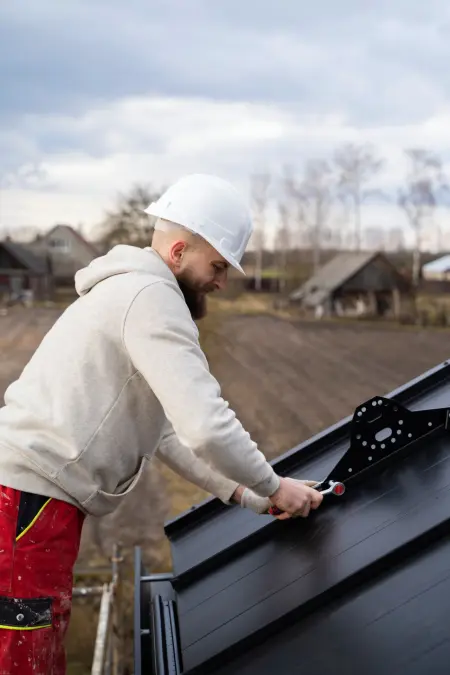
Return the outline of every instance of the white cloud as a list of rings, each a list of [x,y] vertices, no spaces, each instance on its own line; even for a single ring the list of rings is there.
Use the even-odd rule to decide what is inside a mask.
[[[134,181],[149,182],[158,187],[189,171],[214,171],[228,178],[248,194],[250,171],[266,169],[276,173],[285,162],[300,168],[306,158],[330,155],[338,144],[346,141],[371,142],[388,161],[376,184],[392,193],[405,174],[404,148],[415,144],[434,149],[447,161],[450,157],[449,7],[446,0],[380,0],[365,5],[359,0],[317,0],[313,3],[228,0],[158,0],[150,6],[143,0],[132,0],[128,4],[114,0],[23,0],[19,3],[0,3],[0,77],[4,94],[0,101],[0,224],[12,227],[33,223],[45,229],[57,221],[94,225],[114,200],[116,191],[125,191]],[[364,220],[369,225],[405,223],[397,207],[375,203],[365,208]]]
[[[50,130],[69,140],[76,139],[77,151],[42,152],[41,161],[35,166],[24,166],[9,177],[0,199],[0,224],[10,227],[34,224],[43,229],[56,222],[85,223],[88,227],[100,221],[105,209],[111,206],[118,191],[124,192],[135,182],[147,182],[158,188],[187,172],[202,171],[218,173],[231,180],[248,196],[250,172],[266,169],[276,176],[285,163],[301,168],[305,158],[330,156],[338,145],[346,141],[371,142],[387,162],[382,173],[376,180],[376,185],[391,192],[401,181],[406,169],[403,148],[413,146],[424,146],[450,156],[450,110],[444,109],[420,123],[400,126],[359,127],[351,124],[342,113],[323,116],[297,113],[294,109],[272,104],[217,102],[205,99],[134,97],[94,109],[80,116],[27,116],[22,128],[23,137],[16,139],[26,147],[27,138],[43,139]],[[398,207],[381,202],[366,206],[364,213],[365,226],[380,226],[406,224]],[[274,201],[271,208],[272,228],[276,218]]]

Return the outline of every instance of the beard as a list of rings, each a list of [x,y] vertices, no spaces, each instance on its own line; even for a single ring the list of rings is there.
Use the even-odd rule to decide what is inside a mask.
[[[203,319],[207,312],[206,302],[206,298],[205,294],[188,286],[185,282],[178,280],[178,284],[183,294],[186,303],[193,319],[194,320]]]

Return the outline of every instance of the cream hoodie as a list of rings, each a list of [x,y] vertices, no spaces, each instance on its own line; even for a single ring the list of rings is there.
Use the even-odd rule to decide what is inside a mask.
[[[154,249],[119,245],[76,274],[75,283],[79,297],[58,319],[45,337],[18,379],[5,392],[5,404],[0,410],[0,484],[69,501],[91,515],[102,515],[113,511],[133,488],[148,462],[156,453],[177,471],[226,501],[239,483],[247,486],[260,496],[270,496],[279,487],[279,479],[222,397],[218,383],[211,374],[198,340],[198,331],[173,274]]]

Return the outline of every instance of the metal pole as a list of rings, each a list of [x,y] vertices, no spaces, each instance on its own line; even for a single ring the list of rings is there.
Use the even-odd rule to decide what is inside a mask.
[[[91,675],[103,675],[106,654],[107,642],[111,617],[112,586],[105,584],[103,588],[103,592],[101,601],[95,646],[93,664],[92,663]]]
[[[121,545],[116,543],[113,548],[112,567],[112,581],[114,597],[112,611],[112,620],[113,624],[112,629],[112,675],[122,675],[123,671],[123,635],[122,612],[122,599],[121,568],[120,564],[123,560],[121,553]]]
[[[73,597],[85,597],[102,595],[104,586],[87,587],[83,587],[75,586],[72,592]]]

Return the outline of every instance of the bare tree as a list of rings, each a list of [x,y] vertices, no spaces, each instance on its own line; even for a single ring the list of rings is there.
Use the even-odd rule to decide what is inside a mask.
[[[409,170],[406,177],[406,187],[398,191],[398,203],[404,211],[413,230],[415,240],[413,254],[413,282],[417,286],[420,276],[420,261],[423,229],[426,222],[433,217],[435,208],[443,197],[449,191],[442,168],[442,162],[437,155],[425,149],[413,148],[405,150],[409,163]]]
[[[395,252],[404,251],[405,249],[405,240],[403,227],[393,226],[388,228],[386,234],[386,250]]]
[[[116,208],[108,212],[100,226],[100,233],[98,240],[108,248],[118,244],[129,244],[137,246],[148,246],[151,240],[153,225],[152,220],[143,211],[150,203],[159,197],[160,193],[155,191],[150,187],[138,184],[132,187],[128,194],[119,194]]]
[[[265,172],[251,175],[251,195],[252,205],[255,217],[255,230],[253,240],[256,250],[255,290],[260,290],[262,286],[262,275],[263,257],[266,240],[265,233],[266,223],[266,215],[271,178],[269,173]]]
[[[309,237],[309,241],[313,251],[313,273],[315,273],[320,265],[322,242],[330,213],[334,192],[335,180],[331,165],[325,160],[318,159],[310,160],[306,163],[302,180],[298,183],[294,180],[292,187],[297,203],[299,220],[306,225]]]
[[[292,167],[286,164],[282,170],[282,191],[285,207],[293,217],[296,224],[296,233],[292,228],[290,234],[290,243],[291,247],[295,248],[297,243],[300,249],[304,245],[308,234],[307,229],[307,225],[305,221],[305,210],[304,197],[299,180],[298,180]]]
[[[291,246],[290,215],[289,208],[286,199],[279,199],[278,206],[279,218],[280,222],[275,241],[275,248],[278,260],[279,269],[281,273],[280,278],[280,290],[284,290],[286,283],[287,261],[289,251]]]
[[[356,250],[361,250],[362,226],[361,210],[362,204],[371,194],[375,194],[375,190],[369,190],[364,187],[370,179],[380,171],[383,165],[383,160],[375,156],[374,150],[368,145],[357,145],[349,143],[342,146],[336,151],[334,160],[339,172],[338,189],[341,198],[345,201],[350,202],[353,213],[354,225],[354,237]]]

